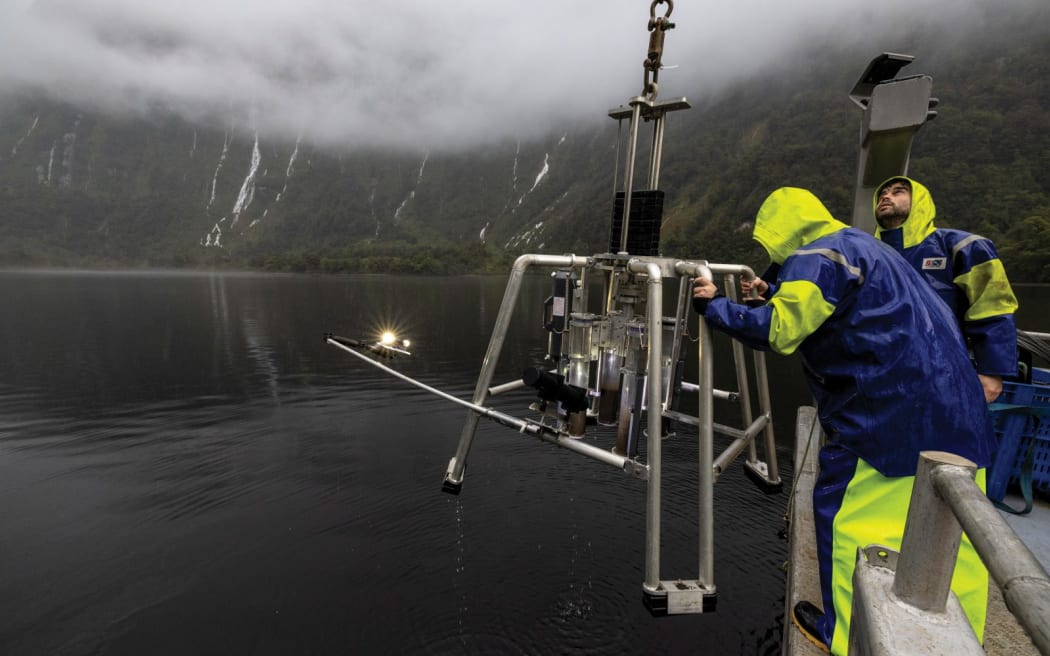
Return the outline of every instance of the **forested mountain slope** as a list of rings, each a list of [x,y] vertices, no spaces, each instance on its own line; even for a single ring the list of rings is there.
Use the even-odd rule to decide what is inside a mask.
[[[11,93],[0,97],[0,266],[246,267],[282,270],[453,272],[502,271],[519,252],[602,252],[608,248],[616,151],[616,126],[597,105],[593,124],[553,126],[546,140],[504,141],[466,152],[392,152],[324,148],[304,142],[274,139],[240,124],[218,129],[193,125],[160,110],[138,118],[106,116],[86,109]],[[687,96],[694,108],[668,116],[661,187],[667,194],[661,248],[665,254],[763,266],[765,257],[750,239],[750,221],[764,196],[779,185],[810,187],[837,216],[849,220],[856,170],[860,113],[846,95],[875,52],[863,44],[829,51],[810,46],[765,75],[741,80],[729,90],[708,98],[703,89],[661,87],[662,97]],[[913,148],[910,173],[932,189],[941,226],[973,230],[996,240],[1012,280],[1050,282],[1050,10],[1045,5],[1024,16],[997,16],[990,6],[982,31],[955,35],[931,47],[924,33],[900,35],[884,48],[917,57],[902,73],[932,75],[939,116],[921,130]]]

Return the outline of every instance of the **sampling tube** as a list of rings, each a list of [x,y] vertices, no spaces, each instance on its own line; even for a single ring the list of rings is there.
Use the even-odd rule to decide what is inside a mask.
[[[615,446],[613,450],[616,454],[633,458],[637,455],[645,385],[645,340],[645,321],[637,321],[629,324],[627,328],[627,343],[622,372],[622,385]]]
[[[592,349],[593,341],[592,337],[596,315],[588,313],[572,313],[570,320],[570,337],[568,383],[586,389],[590,387],[590,380],[591,364],[596,355]]]
[[[618,421],[621,381],[621,356],[617,349],[612,347],[606,347],[601,351],[599,377],[599,398],[598,421],[601,425],[614,426]]]

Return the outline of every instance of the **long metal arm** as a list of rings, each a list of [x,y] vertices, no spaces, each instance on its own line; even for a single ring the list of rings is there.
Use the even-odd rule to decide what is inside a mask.
[[[628,459],[606,450],[595,447],[587,443],[558,434],[541,425],[514,417],[505,413],[460,399],[412,378],[385,365],[331,338],[326,338],[326,342],[339,348],[389,374],[414,386],[469,409],[478,416],[483,416],[504,426],[516,429],[520,432],[578,453],[625,471],[637,474],[645,468]]]
[[[510,427],[519,429],[522,433],[536,434],[540,432],[539,426],[486,407],[471,403],[425,384],[383,364],[330,337],[326,341],[326,342],[395,377],[421,389],[452,402],[468,408],[482,416],[495,420],[499,423]]]

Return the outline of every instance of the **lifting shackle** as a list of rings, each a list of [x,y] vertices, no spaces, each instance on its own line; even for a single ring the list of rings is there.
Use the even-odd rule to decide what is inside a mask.
[[[663,66],[661,62],[664,42],[665,32],[675,27],[674,23],[670,22],[669,18],[673,10],[673,0],[653,0],[650,10],[650,17],[648,23],[648,30],[650,34],[650,40],[646,59],[643,63],[644,73],[642,94],[649,102],[654,101],[657,95],[659,70]],[[667,4],[666,13],[661,17],[656,17],[656,7],[661,4]]]

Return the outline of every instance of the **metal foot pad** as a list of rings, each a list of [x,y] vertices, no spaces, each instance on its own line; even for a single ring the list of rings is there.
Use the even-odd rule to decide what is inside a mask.
[[[460,494],[462,487],[462,483],[455,483],[448,480],[445,480],[442,485],[442,490],[443,492],[458,496]]]
[[[661,581],[656,591],[643,588],[643,603],[653,616],[660,616],[714,612],[716,608],[717,594],[715,588],[701,586],[698,581],[676,580],[674,581]]]
[[[463,484],[463,476],[462,473],[458,481],[454,479],[453,474],[455,470],[456,459],[454,456],[449,463],[442,486],[442,491],[454,495],[459,495]]]
[[[766,494],[771,495],[781,493],[783,486],[783,482],[779,478],[775,481],[768,478],[768,470],[765,463],[761,462],[753,463],[744,461],[744,470],[746,474],[758,488]]]

